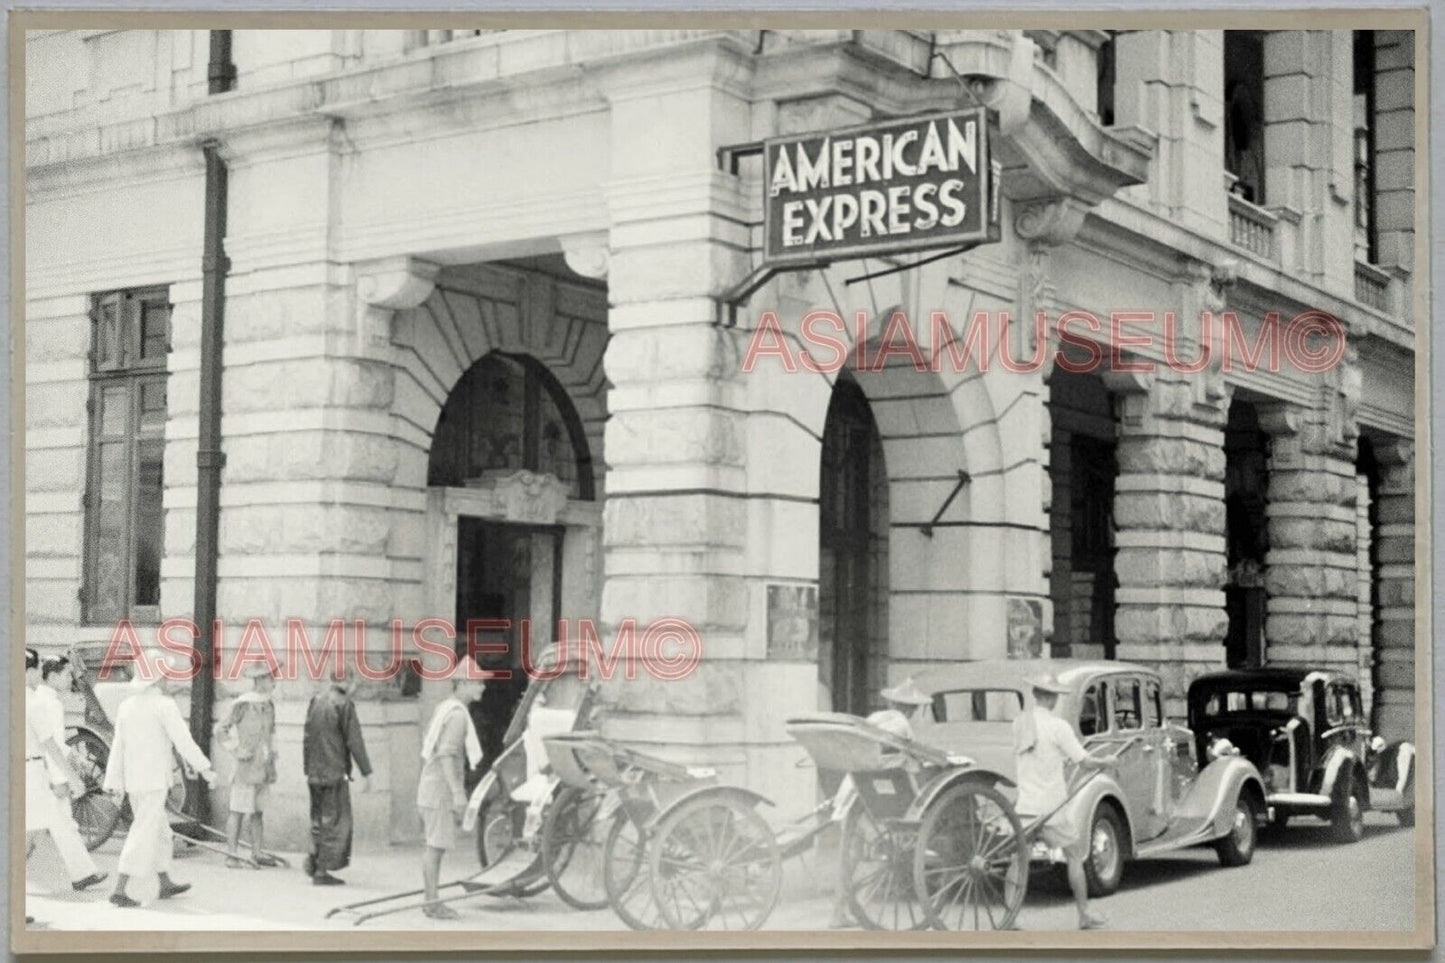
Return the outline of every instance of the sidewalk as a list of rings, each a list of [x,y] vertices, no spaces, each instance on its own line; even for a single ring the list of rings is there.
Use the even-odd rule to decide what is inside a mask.
[[[54,892],[50,886],[28,881],[26,911],[47,928],[69,930],[230,930],[351,929],[351,919],[325,917],[333,907],[421,887],[421,846],[391,846],[355,852],[349,869],[337,872],[347,886],[315,887],[301,869],[303,853],[282,852],[293,867],[258,870],[226,868],[223,856],[195,848],[177,856],[171,872],[177,882],[192,883],[192,891],[165,902],[150,898],[140,909],[120,909],[108,904],[120,843],[113,839],[94,854],[101,870],[113,877],[87,893]],[[549,890],[525,899],[479,895],[453,904],[461,919],[439,922],[413,910],[361,924],[363,929],[547,930],[621,930],[626,928],[609,907],[593,911],[576,911]],[[767,925],[771,929],[814,929],[826,926],[831,906],[829,897],[799,892],[807,879],[817,880],[812,854],[787,864],[785,893]],[[448,854],[442,873],[444,881],[470,876],[480,868],[469,837],[463,837],[462,845]]]

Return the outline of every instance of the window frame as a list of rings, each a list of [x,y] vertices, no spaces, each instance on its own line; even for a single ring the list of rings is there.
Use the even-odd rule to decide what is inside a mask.
[[[170,352],[172,307],[167,287],[154,286],[105,292],[92,296],[88,385],[82,576],[80,594],[82,622],[91,626],[124,619],[145,624],[159,623],[161,564],[164,555],[165,425],[169,410],[167,356]],[[99,569],[104,557],[101,544],[102,487],[110,478],[103,476],[102,448],[117,444],[122,446],[120,478],[122,568],[119,599],[101,599]],[[140,543],[142,449],[158,447],[160,471],[159,548],[155,561],[155,602],[138,603],[136,597]],[[159,352],[146,353],[145,324],[148,311],[159,307],[164,310]],[[147,390],[157,385],[162,393],[159,423],[146,426],[143,406]],[[106,396],[118,394],[125,407],[124,423],[115,431],[107,431]],[[113,323],[107,324],[106,308],[113,308]]]
[[[1143,707],[1144,697],[1142,681],[1135,675],[1120,675],[1109,679],[1111,731],[1119,733],[1145,732]],[[1121,686],[1133,686],[1136,724],[1131,726],[1123,726],[1119,713],[1119,694]]]

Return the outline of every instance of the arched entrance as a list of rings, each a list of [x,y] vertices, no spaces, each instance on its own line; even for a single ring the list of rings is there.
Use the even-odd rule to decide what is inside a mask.
[[[867,398],[853,377],[844,371],[834,387],[826,416],[821,451],[819,550],[819,678],[834,711],[863,714],[870,710],[871,694],[881,688],[887,648],[887,604],[888,484],[880,433]]]
[[[492,351],[475,362],[457,383],[439,414],[429,458],[427,484],[433,488],[467,488],[500,492],[520,486],[556,499],[591,501],[594,496],[592,461],[582,424],[564,388],[542,363],[525,354]],[[510,670],[510,678],[489,680],[483,698],[471,707],[485,753],[483,771],[502,748],[503,736],[528,682],[521,665],[524,625],[532,653],[553,640],[562,611],[564,525],[545,518],[513,518],[458,513],[457,517],[455,619],[459,656],[472,645],[484,670]]]

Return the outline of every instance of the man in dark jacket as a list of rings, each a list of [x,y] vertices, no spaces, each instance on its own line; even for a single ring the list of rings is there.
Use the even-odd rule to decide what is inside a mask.
[[[304,867],[315,885],[341,885],[344,881],[332,875],[331,871],[345,868],[349,863],[353,829],[349,786],[353,762],[360,773],[362,791],[367,792],[372,771],[355,706],[351,699],[352,683],[347,672],[342,669],[310,702],[304,727],[303,764],[310,795],[311,842]]]

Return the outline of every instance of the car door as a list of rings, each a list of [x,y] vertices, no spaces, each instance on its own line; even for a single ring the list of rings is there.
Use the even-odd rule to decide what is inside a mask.
[[[1162,813],[1161,796],[1161,733],[1156,714],[1151,714],[1146,705],[1145,680],[1136,674],[1113,676],[1109,681],[1113,751],[1122,751],[1117,767],[1118,778],[1130,812],[1131,826],[1136,842],[1147,840],[1163,832],[1166,824]],[[1151,717],[1155,723],[1152,730],[1145,725]]]

